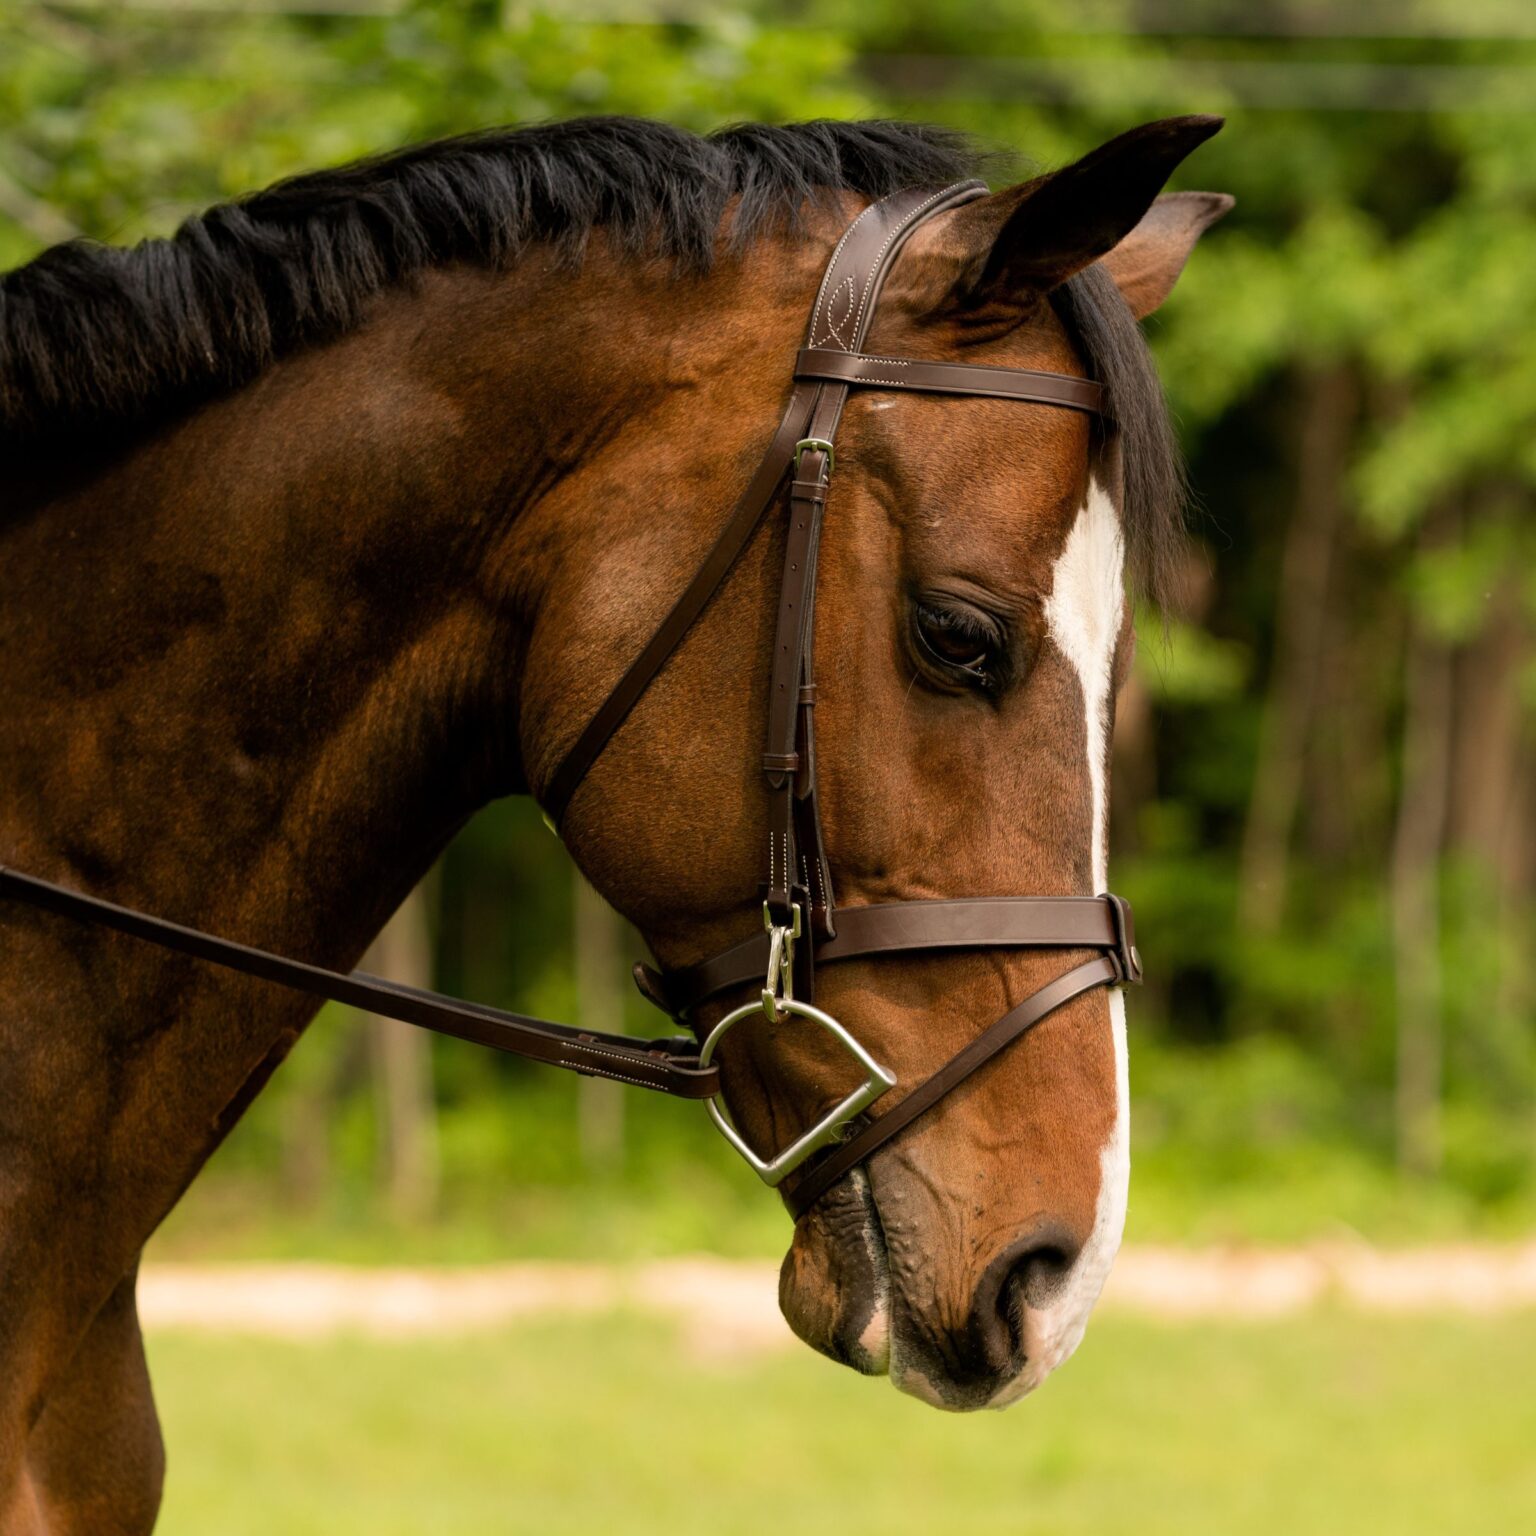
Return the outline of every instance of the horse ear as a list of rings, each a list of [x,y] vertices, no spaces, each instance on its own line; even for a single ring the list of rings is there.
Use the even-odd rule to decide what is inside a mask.
[[[1225,193],[1181,192],[1160,196],[1132,231],[1100,260],[1116,284],[1138,321],[1153,313],[1171,292],[1201,234],[1233,208],[1235,199]]]
[[[1161,120],[1127,131],[1069,166],[967,206],[957,213],[955,231],[975,251],[984,251],[958,295],[965,307],[1016,306],[1052,289],[1097,260],[1105,258],[1143,226],[1168,176],[1193,149],[1216,133],[1224,122],[1220,117],[1200,115]],[[1220,205],[1189,235],[1170,272],[1169,264],[1180,247],[1165,226],[1194,211],[1181,203],[1167,219],[1150,221],[1147,239],[1136,243],[1141,255],[1128,257],[1124,264],[1133,310],[1143,298],[1155,295],[1144,314],[1167,294],[1200,230],[1226,210]]]

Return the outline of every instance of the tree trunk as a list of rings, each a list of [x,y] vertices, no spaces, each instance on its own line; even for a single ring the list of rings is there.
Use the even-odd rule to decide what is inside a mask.
[[[1451,658],[1447,648],[1411,618],[1406,643],[1403,781],[1391,858],[1391,897],[1397,1038],[1395,1099],[1398,1161],[1402,1171],[1426,1176],[1438,1171],[1441,1159],[1440,1108],[1443,1048],[1442,1031],[1441,918],[1438,869],[1446,829],[1453,699]]]
[[[437,1205],[440,1179],[436,1106],[432,1077],[431,1035],[401,1021],[372,1016],[369,1021],[369,1040],[378,1111],[380,1172],[388,1206],[395,1219],[412,1222],[429,1216]],[[432,948],[426,888],[419,887],[405,900],[375,941],[364,964],[388,980],[428,989],[433,981]]]
[[[303,1054],[296,1051],[287,1064],[287,1077],[283,1081],[279,1130],[279,1183],[286,1204],[303,1211],[315,1209],[332,1182],[330,1129],[334,1079],[330,1050],[317,1062],[321,1046],[333,1046],[333,1042],[314,1038],[299,1043]]]
[[[577,997],[577,1020],[580,1028],[613,1032],[622,1028],[623,976],[628,945],[626,924],[579,875],[573,880],[574,900],[573,944]],[[612,1173],[622,1166],[624,1127],[624,1087],[616,1082],[586,1076],[578,1078],[578,1141],[583,1162],[591,1172]]]
[[[1297,501],[1287,532],[1280,569],[1271,683],[1262,718],[1254,781],[1244,833],[1239,874],[1238,917],[1241,928],[1261,934],[1276,931],[1283,916],[1289,882],[1290,849],[1303,781],[1306,749],[1314,713],[1326,628],[1323,622],[1339,524],[1357,395],[1354,373],[1342,364],[1322,374],[1303,374],[1299,387],[1302,396]]]

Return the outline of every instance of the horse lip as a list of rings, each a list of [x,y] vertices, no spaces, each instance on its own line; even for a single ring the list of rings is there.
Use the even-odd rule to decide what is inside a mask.
[[[864,1169],[854,1169],[819,1206],[802,1218],[796,1236],[831,1261],[830,1274],[819,1261],[813,1265],[810,1291],[802,1291],[793,1283],[784,1288],[792,1272],[805,1273],[795,1262],[795,1247],[787,1255],[781,1281],[781,1308],[794,1331],[816,1350],[862,1374],[878,1376],[890,1373],[891,1270],[884,1231]]]
[[[888,1375],[891,1371],[893,1348],[893,1317],[890,1257],[884,1226],[867,1171],[861,1169],[857,1171],[866,1218],[864,1235],[875,1288],[875,1300],[870,1317],[857,1343],[869,1364],[867,1374]]]

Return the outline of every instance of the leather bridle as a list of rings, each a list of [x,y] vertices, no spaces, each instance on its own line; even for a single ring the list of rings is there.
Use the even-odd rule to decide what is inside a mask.
[[[825,1148],[784,1197],[797,1218],[845,1176],[1046,1016],[1091,988],[1141,980],[1129,906],[1115,895],[931,900],[836,908],[816,796],[812,623],[818,546],[841,414],[854,387],[1001,398],[1102,415],[1101,385],[1072,375],[864,354],[862,348],[886,277],[907,239],[923,222],[986,194],[984,183],[970,182],[898,193],[867,207],[841,236],[822,278],[786,410],[762,461],[691,582],[552,773],[540,799],[557,826],[587,773],[707,606],[773,506],[786,498],[789,516],[769,686],[767,734],[761,762],[769,811],[763,931],[702,962],[669,974],[636,967],[641,992],[677,1020],[691,1019],[698,1008],[754,983],[759,996],[723,1015],[698,1046],[687,1036],[648,1041],[575,1029],[351,973],[346,975],[239,944],[0,866],[0,895],[105,927],[248,975],[574,1071],[703,1101],[720,1129],[765,1182],[775,1186]],[[1054,948],[1097,952],[1035,991],[882,1114],[865,1113],[897,1083],[844,1027],[814,1003],[816,968],[857,957],[1001,948]],[[728,1030],[750,1017],[803,1018],[834,1035],[863,1070],[864,1082],[793,1143],[769,1158],[754,1152],[720,1109],[716,1052]]]

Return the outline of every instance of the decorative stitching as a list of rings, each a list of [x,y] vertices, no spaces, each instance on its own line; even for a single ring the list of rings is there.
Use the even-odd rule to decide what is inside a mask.
[[[617,1053],[583,1043],[573,1043],[567,1048],[573,1052],[583,1052],[599,1058],[598,1062],[582,1059],[579,1069],[594,1075],[600,1075],[642,1086],[650,1086],[653,1080],[624,1072],[603,1063],[612,1062],[625,1063],[625,1058]]]
[[[584,1075],[596,1076],[646,1088],[654,1086],[650,1079],[638,1077],[600,1066],[584,1063],[579,1069]]]
[[[862,221],[876,210],[877,204],[871,204],[846,229],[834,249],[826,270],[814,305],[810,330],[813,346],[819,316],[845,246]]]
[[[862,294],[855,314],[852,340],[844,339],[840,328],[847,323],[846,318],[835,325],[822,311],[829,306],[831,293],[845,284],[849,287],[849,303],[853,303],[854,274],[839,276],[837,270],[846,245],[865,218],[879,209],[880,203],[872,203],[853,221],[835,246],[813,308],[809,345],[818,346],[818,327],[825,325],[827,340],[835,339],[845,351],[855,351],[861,337],[864,314],[876,276],[881,272],[886,253],[893,241],[898,238],[933,205],[951,194],[956,189],[945,187],[935,192],[913,209],[889,231],[866,275]]]
[[[824,911],[827,906],[825,887],[822,878],[822,861],[819,857],[814,859],[802,854],[801,863],[805,886],[812,891],[815,904]]]
[[[823,874],[823,860],[819,856],[809,862],[812,878],[814,882],[818,898],[818,905],[824,912],[829,906]]]
[[[828,313],[826,317],[826,334],[823,340],[828,341],[835,339],[846,352],[853,352],[852,344],[842,335],[841,328],[853,314],[855,300],[853,275],[849,274],[835,289],[833,293],[841,293],[846,287],[846,299],[847,311],[841,320],[834,323],[830,314],[831,295],[828,299]]]
[[[931,196],[914,209],[889,232],[871,265],[856,319],[853,332],[856,343],[862,339],[864,310],[876,277],[882,270],[885,254],[892,242],[928,209],[934,203],[949,195],[953,189],[945,187]]]

